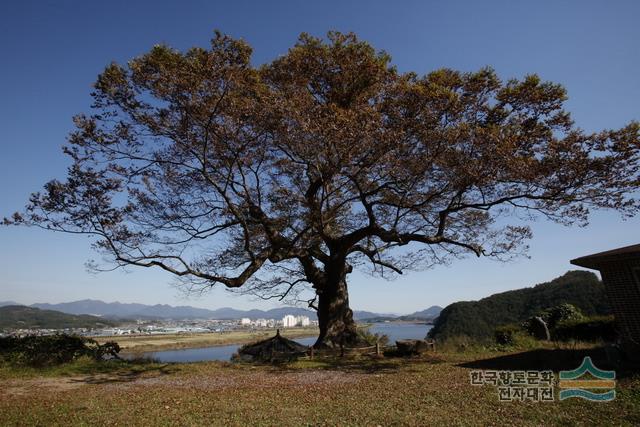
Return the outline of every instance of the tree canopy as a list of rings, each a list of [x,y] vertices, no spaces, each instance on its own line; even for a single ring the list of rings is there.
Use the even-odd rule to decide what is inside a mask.
[[[53,180],[32,197],[25,211],[4,222],[97,236],[96,246],[114,266],[159,267],[180,277],[187,286],[207,287],[219,284],[271,297],[292,297],[308,283],[313,294],[308,303],[318,308],[322,334],[340,336],[352,323],[345,278],[356,267],[368,266],[377,274],[394,274],[410,268],[422,268],[468,254],[506,259],[525,251],[531,232],[525,221],[539,215],[564,224],[587,222],[589,208],[610,208],[632,216],[640,205],[632,197],[640,182],[638,174],[640,127],[636,121],[621,129],[587,133],[576,127],[563,105],[567,94],[561,85],[542,81],[536,74],[503,82],[490,67],[471,73],[442,68],[424,75],[398,72],[388,57],[352,34],[330,33],[325,40],[304,34],[286,54],[259,67],[251,64],[251,48],[244,42],[216,32],[209,48],[194,47],[183,53],[161,44],[125,65],[112,62],[96,80],[92,112],[74,117],[76,128],[64,149],[73,161],[65,181]],[[323,332],[324,323],[336,326]]]

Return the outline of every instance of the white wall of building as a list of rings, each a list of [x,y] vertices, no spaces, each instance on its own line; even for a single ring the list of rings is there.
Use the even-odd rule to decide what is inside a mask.
[[[282,320],[283,326],[283,327],[287,328],[288,327],[295,327],[297,323],[296,318],[292,315],[285,315]]]
[[[305,327],[310,325],[310,321],[309,317],[305,316],[297,316],[296,319],[297,326],[300,326]]]

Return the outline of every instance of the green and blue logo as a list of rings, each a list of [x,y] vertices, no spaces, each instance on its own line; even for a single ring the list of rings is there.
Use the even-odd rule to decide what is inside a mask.
[[[590,357],[585,357],[581,365],[574,370],[568,371],[560,371],[559,376],[559,386],[561,390],[559,394],[559,400],[562,400],[574,397],[581,398],[592,401],[605,402],[614,400],[616,395],[615,389],[616,381],[615,382],[616,375],[615,371],[606,371],[596,368]],[[588,373],[594,379],[582,379]],[[602,392],[596,392],[591,390],[607,390]]]

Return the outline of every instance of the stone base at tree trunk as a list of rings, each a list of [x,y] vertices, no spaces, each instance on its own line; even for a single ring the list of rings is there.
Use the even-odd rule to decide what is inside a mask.
[[[337,327],[335,326],[326,328],[324,335],[322,326],[321,328],[321,333],[313,347],[317,348],[329,348],[352,347],[358,347],[367,345],[366,341],[363,340],[358,333],[355,321],[350,324],[345,324],[343,323]]]

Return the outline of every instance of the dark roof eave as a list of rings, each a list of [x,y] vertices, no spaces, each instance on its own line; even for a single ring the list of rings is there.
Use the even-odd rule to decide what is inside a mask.
[[[583,258],[578,258],[570,261],[571,264],[582,267],[592,269],[599,269],[600,263],[595,263],[588,259],[588,257],[581,257]]]
[[[640,259],[640,244],[637,244],[590,255],[574,259],[570,261],[571,264],[592,269],[599,269],[604,264],[614,261],[623,261],[633,259]]]

